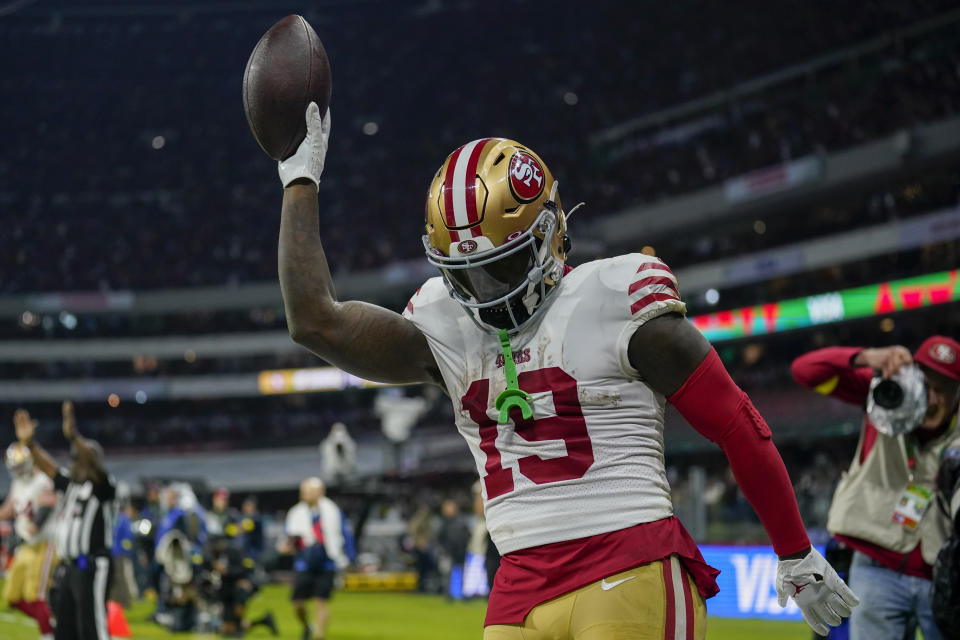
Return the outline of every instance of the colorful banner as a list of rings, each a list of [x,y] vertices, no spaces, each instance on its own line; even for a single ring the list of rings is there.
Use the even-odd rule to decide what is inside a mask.
[[[717,581],[720,591],[716,596],[707,601],[709,616],[720,618],[760,618],[802,621],[802,616],[792,597],[785,608],[779,606],[775,587],[776,571],[778,558],[770,546],[725,546],[703,545],[699,547],[706,563],[721,571]],[[825,550],[821,547],[817,547],[820,552]]]
[[[800,298],[696,316],[690,320],[712,342],[748,337],[918,308],[960,300],[960,286],[957,269]]]
[[[393,386],[367,380],[354,376],[334,367],[322,367],[318,368],[309,368],[261,371],[258,375],[258,388],[262,394],[267,395],[314,392],[337,391],[349,388],[367,388],[385,386]]]

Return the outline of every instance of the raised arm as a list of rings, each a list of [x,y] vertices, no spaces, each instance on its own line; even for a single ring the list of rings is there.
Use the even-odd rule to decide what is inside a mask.
[[[794,360],[791,365],[791,373],[797,382],[820,393],[854,404],[861,405],[865,402],[873,372],[864,357],[877,351],[858,347],[827,347],[806,353]],[[908,363],[911,355],[904,349]]]
[[[102,481],[107,475],[101,454],[93,449],[93,445],[79,434],[76,425],[73,406],[71,401],[63,401],[62,406],[62,429],[64,437],[69,441],[74,448],[78,459],[84,463],[93,475],[96,482]]]
[[[697,431],[720,446],[726,456],[739,487],[759,517],[780,559],[776,586],[781,607],[793,595],[810,627],[822,635],[827,635],[827,625],[838,625],[859,601],[809,542],[799,511],[792,485],[779,453],[772,442],[769,428],[748,397],[730,378],[716,352],[694,326],[676,312],[652,319],[638,328],[630,341],[628,355],[632,365],[652,388],[664,394]]]
[[[51,456],[35,442],[34,438],[36,423],[25,409],[18,409],[14,415],[14,422],[17,439],[30,450],[34,466],[52,479],[57,475],[57,465]]]
[[[356,301],[338,302],[319,234],[317,190],[313,183],[291,185],[284,190],[279,247],[279,273],[289,330],[293,339],[330,363],[357,376],[377,381],[401,383],[414,382],[439,382],[439,372],[425,337],[413,323],[393,311],[368,303]]]
[[[307,136],[294,156],[280,163],[279,170],[284,189],[279,242],[279,277],[286,310],[289,331],[294,340],[332,364],[354,375],[377,381],[400,383],[425,382],[441,382],[438,368],[425,338],[414,324],[393,311],[367,303],[354,301],[338,302],[319,234],[317,189],[324,162],[330,125],[329,113],[322,121],[314,103],[307,110]]]

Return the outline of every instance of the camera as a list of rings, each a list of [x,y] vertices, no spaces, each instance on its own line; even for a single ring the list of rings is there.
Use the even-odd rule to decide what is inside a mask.
[[[885,380],[878,374],[872,379],[867,404],[867,413],[871,423],[880,433],[890,436],[895,436],[913,431],[920,423],[927,409],[927,396],[925,379],[921,370],[916,365],[909,365],[901,368],[897,374]]]
[[[872,393],[873,399],[876,405],[884,409],[898,409],[903,403],[905,395],[902,387],[897,381],[890,379],[883,379],[873,389]]]

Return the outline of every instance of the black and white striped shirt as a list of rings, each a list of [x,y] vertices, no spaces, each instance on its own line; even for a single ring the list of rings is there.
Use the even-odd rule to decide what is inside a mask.
[[[57,522],[56,539],[58,556],[62,559],[73,560],[82,557],[105,555],[110,554],[116,510],[115,503],[115,484],[112,477],[107,476],[99,482],[86,481],[82,483],[72,482],[64,470],[60,470],[54,479],[55,488],[65,494]]]

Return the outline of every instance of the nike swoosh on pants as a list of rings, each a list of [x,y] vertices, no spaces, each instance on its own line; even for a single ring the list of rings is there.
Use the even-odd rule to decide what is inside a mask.
[[[612,582],[607,582],[605,578],[601,582],[601,586],[602,590],[607,591],[627,581],[634,579],[637,576],[631,576]]]

